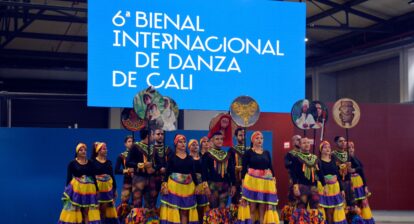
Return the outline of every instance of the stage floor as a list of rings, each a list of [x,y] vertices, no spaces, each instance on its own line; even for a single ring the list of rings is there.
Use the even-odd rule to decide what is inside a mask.
[[[376,221],[376,223],[381,224],[391,223],[396,224],[403,224],[412,223],[414,224],[414,211],[377,211],[373,210],[373,215]]]

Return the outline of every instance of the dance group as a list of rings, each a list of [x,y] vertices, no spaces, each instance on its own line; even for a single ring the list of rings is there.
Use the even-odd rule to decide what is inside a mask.
[[[140,131],[140,142],[135,142],[132,136],[127,136],[124,142],[126,150],[118,156],[114,170],[110,160],[107,159],[107,148],[104,142],[93,143],[91,159],[87,159],[87,146],[83,143],[77,144],[75,159],[68,164],[68,176],[63,198],[64,205],[58,223],[65,224],[86,223],[91,224],[102,223],[163,223],[167,224],[190,223],[280,223],[276,208],[278,201],[275,176],[270,153],[263,149],[263,134],[257,130],[250,136],[251,147],[244,147],[245,137],[244,129],[239,128],[233,133],[238,143],[227,151],[223,149],[223,133],[219,131],[209,134],[209,138],[203,137],[198,141],[194,139],[187,140],[184,135],[179,134],[174,137],[174,149],[164,145],[164,133],[162,129]],[[320,158],[310,153],[310,141],[297,135],[292,138],[294,148],[285,156],[285,165],[289,174],[289,204],[282,209],[280,218],[287,223],[374,223],[367,200],[369,193],[366,183],[362,164],[354,155],[354,146],[352,142],[347,143],[343,137],[335,137],[336,149],[332,150],[329,142],[325,141],[320,144]],[[117,196],[114,173],[124,176],[121,198],[121,205],[115,208],[115,200]],[[157,206],[157,199],[160,193],[160,201]]]

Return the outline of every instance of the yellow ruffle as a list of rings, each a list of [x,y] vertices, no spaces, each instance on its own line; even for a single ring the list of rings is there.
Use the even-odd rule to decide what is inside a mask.
[[[67,223],[82,223],[82,214],[80,210],[72,210],[70,211],[66,210],[62,210],[62,211],[60,215],[59,221]]]
[[[108,192],[112,191],[113,187],[113,181],[111,177],[108,177],[110,178],[106,181],[101,181],[98,177],[97,180],[97,186],[99,191],[102,192]]]
[[[196,208],[192,208],[194,209],[190,209],[189,212],[189,222],[193,222],[191,223],[197,222],[199,221],[198,212]]]
[[[371,210],[367,202],[364,204],[363,202],[363,205],[361,209],[361,215],[362,219],[367,220],[372,219],[373,217]]]
[[[362,181],[361,175],[360,177],[357,173],[355,176],[355,174],[351,176],[351,181],[353,189],[354,188],[358,188],[364,186],[364,181]]]
[[[251,191],[265,193],[276,194],[276,184],[274,180],[270,180],[259,178],[254,177],[248,174],[247,173],[244,179],[243,186],[243,187]]]
[[[263,220],[265,224],[279,224],[280,220],[279,222],[279,216],[276,210],[271,209],[267,209],[265,212],[264,216],[264,220]]]
[[[356,174],[355,176],[355,174],[351,176],[351,181],[353,189],[354,188],[358,188],[363,186],[364,184],[362,179],[360,175]]]
[[[75,178],[73,178],[70,184],[72,185],[73,189],[74,192],[81,195],[96,194],[96,187],[94,183],[81,183]]]
[[[100,212],[98,208],[89,208],[88,213],[89,222],[100,221]]]
[[[333,214],[333,221],[336,222],[341,222],[345,220],[346,220],[346,216],[344,207],[342,206],[338,206],[340,207],[336,207]]]
[[[105,211],[105,217],[108,218],[118,218],[117,212],[115,207],[113,206],[107,206],[106,210]]]
[[[239,220],[237,221],[244,222],[251,219],[251,217],[250,208],[248,204],[245,206],[240,205],[238,208],[237,218]]]
[[[324,189],[324,188],[320,181],[317,181],[317,189],[319,194],[322,195],[323,195]]]
[[[334,196],[340,194],[340,188],[339,183],[337,180],[336,182],[332,184],[328,184],[327,182],[324,188],[319,180],[318,182],[318,187],[317,185],[318,191],[318,193],[321,195],[330,196]],[[328,191],[326,195],[324,193],[324,189],[325,187],[329,190]]]
[[[168,189],[169,193],[182,197],[187,197],[193,195],[195,191],[195,187],[194,182],[192,182],[189,184],[181,184],[169,178],[168,181]]]
[[[180,218],[179,209],[164,205],[162,205],[160,211],[160,221],[165,221],[175,223],[180,223]]]
[[[160,209],[160,221],[165,221],[171,223],[181,223],[179,209],[165,205],[162,205]],[[194,208],[189,210],[189,222],[198,222],[198,213],[196,208]]]

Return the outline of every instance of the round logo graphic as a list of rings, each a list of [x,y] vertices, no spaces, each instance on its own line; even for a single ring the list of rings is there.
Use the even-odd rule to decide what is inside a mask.
[[[163,120],[161,116],[164,110],[164,99],[162,95],[156,91],[154,87],[151,86],[146,89],[139,92],[134,96],[133,103],[134,109],[139,118],[143,119],[148,121],[149,127],[152,130],[156,129],[163,128]]]
[[[292,121],[295,126],[300,129],[306,130],[311,129],[315,125],[315,121],[313,116],[310,110],[310,104],[309,100],[305,99],[296,102],[293,106],[291,111],[291,115]]]
[[[138,116],[133,109],[129,108],[124,108],[121,114],[121,123],[124,128],[130,131],[138,131],[144,128],[145,126],[145,121],[139,118]]]
[[[232,103],[230,107],[230,114],[234,122],[238,125],[242,127],[249,127],[255,124],[259,118],[260,114],[260,109],[258,103],[252,98],[248,96],[238,96]]]
[[[334,120],[340,127],[345,128],[351,128],[355,127],[358,123],[360,119],[361,113],[359,106],[354,100],[347,98],[343,98],[336,101],[336,102],[333,107],[332,111]]]

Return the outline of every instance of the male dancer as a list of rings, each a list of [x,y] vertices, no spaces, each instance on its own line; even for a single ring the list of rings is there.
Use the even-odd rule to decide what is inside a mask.
[[[288,187],[289,191],[288,192],[288,204],[283,207],[281,213],[281,219],[286,223],[288,223],[291,216],[295,207],[295,197],[293,194],[293,184],[291,176],[292,170],[292,162],[293,160],[300,151],[300,144],[301,136],[299,135],[294,135],[291,140],[292,148],[285,156],[284,158],[285,168],[287,169],[289,182]]]
[[[125,137],[124,141],[124,145],[126,149],[124,152],[120,153],[118,157],[117,158],[115,168],[115,174],[118,175],[123,175],[124,179],[123,181],[123,185],[121,197],[121,204],[117,209],[118,216],[120,220],[124,220],[127,214],[129,213],[130,209],[130,201],[132,189],[132,179],[134,171],[133,168],[128,168],[126,165],[127,158],[129,153],[133,146],[134,139],[133,136],[129,135]]]
[[[248,149],[248,148],[245,147],[245,130],[242,128],[237,128],[234,133],[234,135],[237,141],[237,145],[231,147],[229,151],[228,152],[231,161],[234,161],[235,169],[234,167],[235,173],[235,183],[236,191],[234,195],[231,199],[231,203],[237,205],[239,204],[239,201],[241,197],[241,186],[242,182],[241,180],[242,160],[243,156]]]
[[[162,182],[166,173],[167,164],[168,158],[172,155],[172,151],[169,147],[164,145],[164,141],[165,135],[164,130],[160,128],[158,128],[152,132],[152,137],[155,141],[155,142],[153,146],[155,167],[156,171],[155,177],[155,181],[157,192],[159,192],[160,191]]]
[[[133,199],[133,203],[135,208],[142,208],[142,199],[144,196],[145,207],[154,210],[158,193],[155,184],[155,175],[154,158],[153,151],[152,147],[148,147],[149,138],[149,134],[148,130],[141,130],[140,133],[141,141],[135,143],[129,154],[127,158],[127,167],[134,169],[134,174],[132,182]]]
[[[310,144],[309,139],[305,137],[300,139],[300,152],[297,153],[296,157],[293,158],[292,163],[291,177],[293,184],[293,194],[296,199],[296,208],[291,218],[291,223],[299,223],[298,220],[312,220],[311,223],[322,221],[322,215],[318,212],[319,202],[319,197],[317,187],[317,180],[319,179],[323,186],[325,186],[324,176],[319,170],[318,166],[319,162],[317,156],[310,153]],[[308,206],[311,210],[309,211],[307,210]]]
[[[335,144],[336,142],[336,146],[332,154],[332,155],[336,160],[337,165],[339,169],[340,178],[342,179],[342,188],[345,192],[345,197],[347,206],[350,211],[353,211],[354,203],[354,195],[352,191],[351,177],[350,172],[352,169],[351,161],[347,151],[347,143],[345,138],[341,136],[336,136],[334,139]]]
[[[209,218],[217,218],[222,220],[228,217],[225,208],[227,204],[230,188],[230,196],[234,196],[235,192],[236,192],[235,181],[234,161],[230,160],[229,155],[227,152],[221,149],[223,142],[223,134],[219,131],[212,134],[212,139],[213,147],[208,150],[202,157],[202,173],[203,187],[206,194],[209,198],[210,207],[212,210],[206,214],[205,222],[209,223],[214,222]],[[224,223],[226,221],[218,221]],[[218,210],[217,213],[214,211]]]

